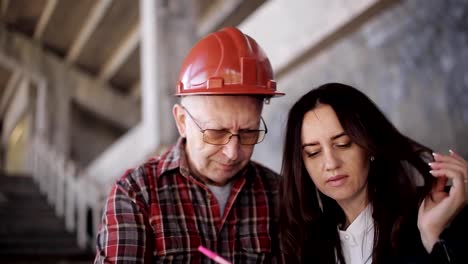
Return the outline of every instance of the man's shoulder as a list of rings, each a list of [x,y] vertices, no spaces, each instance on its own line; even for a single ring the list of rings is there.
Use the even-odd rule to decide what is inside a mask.
[[[178,161],[173,158],[171,154],[171,150],[168,151],[160,155],[153,156],[141,164],[136,167],[128,169],[120,177],[117,182],[120,185],[125,185],[140,189],[141,188],[145,189],[149,185],[155,185],[159,177],[166,172],[175,168],[178,166]]]

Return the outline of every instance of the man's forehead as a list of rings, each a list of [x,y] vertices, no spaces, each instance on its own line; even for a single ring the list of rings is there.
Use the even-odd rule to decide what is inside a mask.
[[[183,106],[194,115],[196,119],[205,125],[213,125],[225,128],[230,128],[231,126],[243,128],[253,128],[257,126],[260,121],[260,118],[262,110],[262,103],[246,96],[242,97],[224,96],[216,96],[216,98],[211,96],[205,96],[192,99],[193,98],[188,98],[187,105],[184,101]]]

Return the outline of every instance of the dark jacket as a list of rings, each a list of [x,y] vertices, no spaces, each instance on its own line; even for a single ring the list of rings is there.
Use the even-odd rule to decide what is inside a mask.
[[[417,210],[411,218],[406,223],[402,224],[397,241],[396,249],[392,252],[383,253],[384,257],[374,264],[464,264],[468,264],[468,206],[465,206],[440,236],[441,240],[435,244],[430,254],[427,252],[422,243],[419,230],[417,226]],[[336,262],[333,260],[325,260],[320,258],[333,253],[333,247],[330,240],[326,239],[320,241],[320,244],[307,243],[302,256],[302,263],[326,264]],[[329,237],[329,233],[322,228],[309,233],[318,235],[322,237]],[[282,261],[289,264],[293,263],[285,256],[287,258]],[[332,250],[329,254],[319,254],[328,250]]]
[[[447,263],[456,264],[468,264],[468,206],[465,206],[461,212],[456,217],[449,226],[445,229],[441,235],[441,240],[435,244],[431,253],[427,253],[423,245],[420,237],[420,233],[417,227],[416,220],[410,224],[412,226],[402,227],[402,236],[400,248],[401,252],[388,263],[427,264],[443,264]]]

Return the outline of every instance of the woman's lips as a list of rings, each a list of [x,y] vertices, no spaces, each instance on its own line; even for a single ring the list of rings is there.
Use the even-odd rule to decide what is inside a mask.
[[[327,184],[328,184],[334,187],[338,187],[344,184],[346,180],[349,177],[346,175],[338,175],[331,177],[328,179],[327,180]]]

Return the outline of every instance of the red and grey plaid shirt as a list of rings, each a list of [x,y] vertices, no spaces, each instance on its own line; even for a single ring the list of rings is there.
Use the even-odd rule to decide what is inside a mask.
[[[278,174],[252,161],[233,181],[231,193],[227,202],[224,215],[219,210],[218,202],[212,192],[200,181],[189,173],[184,147],[185,141],[180,139],[176,145],[162,156],[148,161],[138,168],[126,172],[117,182],[113,188],[108,199],[97,239],[97,251],[95,263],[214,263],[197,251],[199,244],[207,247],[233,263],[269,263],[276,262],[275,256],[278,255],[278,236],[276,210],[276,203],[279,181]]]

